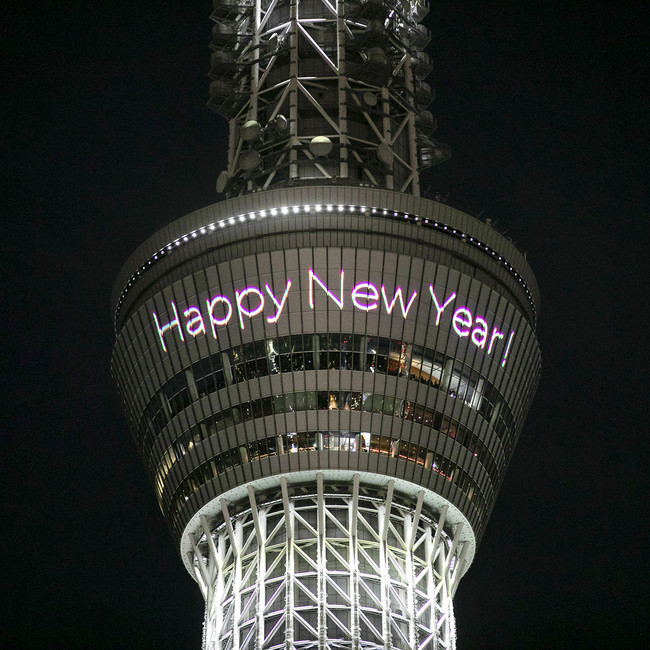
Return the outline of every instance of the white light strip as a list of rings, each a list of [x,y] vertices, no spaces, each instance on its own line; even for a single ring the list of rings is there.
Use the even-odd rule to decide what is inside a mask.
[[[265,217],[269,214],[273,216],[290,214],[307,218],[312,217],[323,210],[321,203],[314,205],[302,205],[274,207],[235,216],[205,225],[182,236],[169,243],[154,254],[131,277],[122,290],[115,311],[114,325],[116,330],[119,312],[129,290],[141,274],[163,257],[193,239],[212,233],[218,225],[221,228]],[[347,212],[351,214],[356,212],[365,213],[369,208],[372,214],[380,214],[388,218],[404,220],[414,223],[422,223],[427,226],[444,232],[449,235],[462,240],[470,244],[489,255],[501,264],[517,280],[524,290],[528,298],[536,320],[536,308],[529,289],[523,279],[510,263],[501,256],[493,249],[476,239],[459,230],[438,222],[431,222],[427,219],[420,221],[419,217],[413,214],[395,211],[391,214],[385,209],[373,207],[337,204],[339,205],[326,204],[325,211],[332,212],[336,209],[339,213]]]

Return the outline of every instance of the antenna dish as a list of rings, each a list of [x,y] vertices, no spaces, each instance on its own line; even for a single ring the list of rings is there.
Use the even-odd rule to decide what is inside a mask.
[[[249,120],[242,126],[240,130],[240,134],[242,138],[246,143],[256,138],[260,131],[260,125],[257,121],[253,120]]]
[[[220,172],[217,178],[216,185],[216,189],[217,193],[223,193],[227,184],[229,178],[226,169]]]
[[[378,101],[377,97],[373,92],[367,91],[363,93],[363,99],[365,103],[369,106],[373,107],[377,105]]]
[[[240,165],[241,169],[245,171],[249,171],[253,169],[259,165],[261,161],[261,157],[258,151],[252,149],[248,149],[241,154],[240,159]]]
[[[312,154],[317,157],[323,157],[328,155],[331,151],[333,146],[331,141],[328,137],[324,136],[316,136],[310,141],[309,148]]]
[[[392,151],[389,146],[385,143],[381,143],[378,147],[376,153],[379,160],[383,163],[388,166],[392,165],[394,159],[394,155]]]
[[[285,132],[288,127],[288,122],[285,116],[281,114],[276,116],[273,122],[275,127],[278,132]]]

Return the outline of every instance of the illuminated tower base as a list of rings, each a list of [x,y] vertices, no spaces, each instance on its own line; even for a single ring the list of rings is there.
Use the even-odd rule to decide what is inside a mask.
[[[455,625],[451,598],[474,550],[474,541],[458,510],[433,493],[420,490],[411,501],[397,493],[402,481],[389,480],[386,489],[360,483],[360,475],[347,472],[319,472],[315,483],[312,476],[279,479],[276,491],[248,485],[248,497],[236,513],[229,511],[225,498],[206,507],[187,527],[197,532],[185,535],[186,561],[193,568],[206,602],[203,648],[210,650],[269,648],[371,648],[384,649],[455,648]],[[209,512],[221,509],[220,524],[211,527]]]

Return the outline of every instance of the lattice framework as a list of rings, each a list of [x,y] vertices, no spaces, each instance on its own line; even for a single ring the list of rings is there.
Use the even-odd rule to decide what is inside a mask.
[[[221,501],[223,521],[215,530],[205,516],[201,516],[202,534],[195,539],[190,559],[206,603],[204,649],[209,650],[292,648],[331,648],[432,649],[455,648],[455,627],[452,598],[464,567],[464,543],[459,544],[462,522],[452,531],[445,526],[447,506],[432,518],[423,514],[424,491],[419,492],[416,503],[408,506],[393,499],[393,481],[389,482],[384,497],[364,493],[357,473],[349,490],[335,491],[325,488],[322,473],[317,473],[316,492],[292,490],[285,477],[281,477],[281,498],[260,504],[251,486],[248,491],[250,508],[232,516],[227,502]]]
[[[419,194],[418,170],[449,158],[448,148],[428,137],[435,128],[435,118],[424,108],[434,98],[431,89],[423,81],[431,69],[428,57],[419,50],[428,42],[428,31],[417,22],[426,14],[426,1],[398,2],[394,0],[258,0],[250,1],[216,0],[212,18],[217,22],[212,43],[211,96],[208,105],[231,120],[226,191],[228,196],[304,181],[353,183]],[[328,138],[334,149],[321,156],[309,146],[315,136]],[[252,120],[260,126],[260,132],[249,139],[241,129]]]

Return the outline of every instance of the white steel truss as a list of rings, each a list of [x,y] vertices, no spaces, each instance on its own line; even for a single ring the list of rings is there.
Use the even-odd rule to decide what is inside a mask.
[[[462,571],[464,542],[459,543],[462,523],[450,529],[446,525],[447,506],[436,513],[423,513],[423,490],[408,507],[396,497],[391,480],[382,494],[361,487],[358,474],[347,488],[324,485],[323,475],[319,472],[311,489],[292,487],[281,477],[281,495],[261,504],[250,486],[247,507],[234,514],[224,500],[220,501],[223,518],[214,528],[205,516],[201,516],[202,534],[197,535],[189,558],[206,602],[203,646],[205,650],[257,650],[279,648],[418,650],[455,648],[455,624],[451,600]]]
[[[431,70],[427,55],[420,50],[428,41],[428,31],[418,22],[426,14],[427,0],[214,0],[211,79],[209,106],[230,120],[229,160],[223,187],[227,196],[300,183],[333,183],[373,186],[419,195],[419,170],[449,158],[449,148],[429,138],[436,121],[425,108],[434,96],[423,80]],[[319,150],[311,146],[315,137],[328,139],[330,149]],[[246,133],[243,125],[256,125]]]

